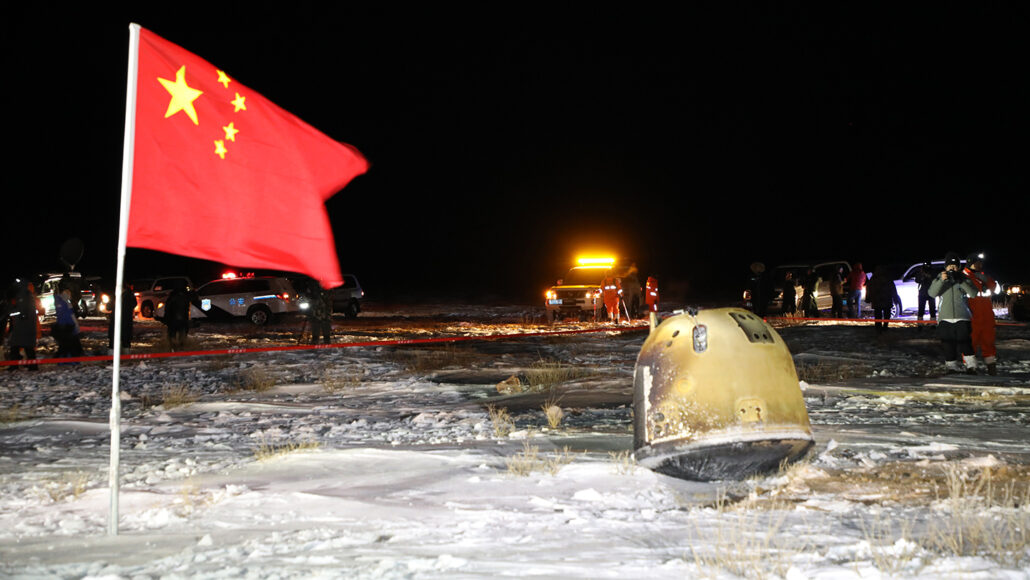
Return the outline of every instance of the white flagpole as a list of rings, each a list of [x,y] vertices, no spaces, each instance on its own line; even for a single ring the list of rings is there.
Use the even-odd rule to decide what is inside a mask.
[[[109,479],[110,499],[108,522],[108,535],[118,535],[119,503],[120,418],[120,393],[119,384],[120,374],[122,314],[124,310],[123,305],[124,270],[133,168],[137,78],[140,29],[139,24],[131,23],[129,27],[130,35],[126,99],[125,130],[124,136],[122,174],[115,294],[113,346],[113,366],[110,423],[111,434]]]

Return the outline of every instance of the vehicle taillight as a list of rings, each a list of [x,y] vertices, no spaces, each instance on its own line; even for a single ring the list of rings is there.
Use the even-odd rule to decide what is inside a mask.
[[[285,292],[278,295],[278,297],[284,301],[288,302],[290,301],[290,297],[288,293]]]

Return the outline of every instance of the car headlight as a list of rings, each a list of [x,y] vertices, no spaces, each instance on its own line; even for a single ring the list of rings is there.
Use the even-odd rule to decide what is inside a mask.
[[[548,299],[552,299],[556,298],[556,292],[552,290],[547,290],[545,293],[545,298]]]

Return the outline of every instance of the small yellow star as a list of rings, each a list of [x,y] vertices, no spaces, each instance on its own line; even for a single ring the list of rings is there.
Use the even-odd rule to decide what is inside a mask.
[[[217,82],[221,83],[226,89],[231,81],[231,79],[221,70],[217,70],[218,77]]]
[[[168,106],[165,116],[167,118],[180,111],[184,111],[189,117],[195,125],[199,125],[197,114],[192,102],[197,99],[203,92],[188,86],[185,79],[185,67],[184,65],[176,72],[176,79],[174,82],[170,80],[158,77],[158,80],[171,95],[171,99]]]
[[[238,93],[236,93],[236,98],[231,102],[235,107],[234,112],[238,112],[241,110],[246,110],[245,102],[245,98]]]
[[[225,132],[225,137],[227,140],[235,142],[235,135],[240,131],[234,127],[234,122],[230,122],[227,126],[222,127]]]
[[[219,155],[221,159],[224,159],[227,151],[224,145],[224,141],[220,140],[215,140],[215,154]]]

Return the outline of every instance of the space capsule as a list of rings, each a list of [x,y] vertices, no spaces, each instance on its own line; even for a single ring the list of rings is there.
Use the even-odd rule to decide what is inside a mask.
[[[719,308],[707,310],[693,309],[668,318],[653,327],[638,356],[634,373],[634,453],[637,463],[658,472],[685,479],[702,480],[738,479],[771,470],[801,458],[815,444],[792,356],[779,334],[761,318],[741,308]]]

